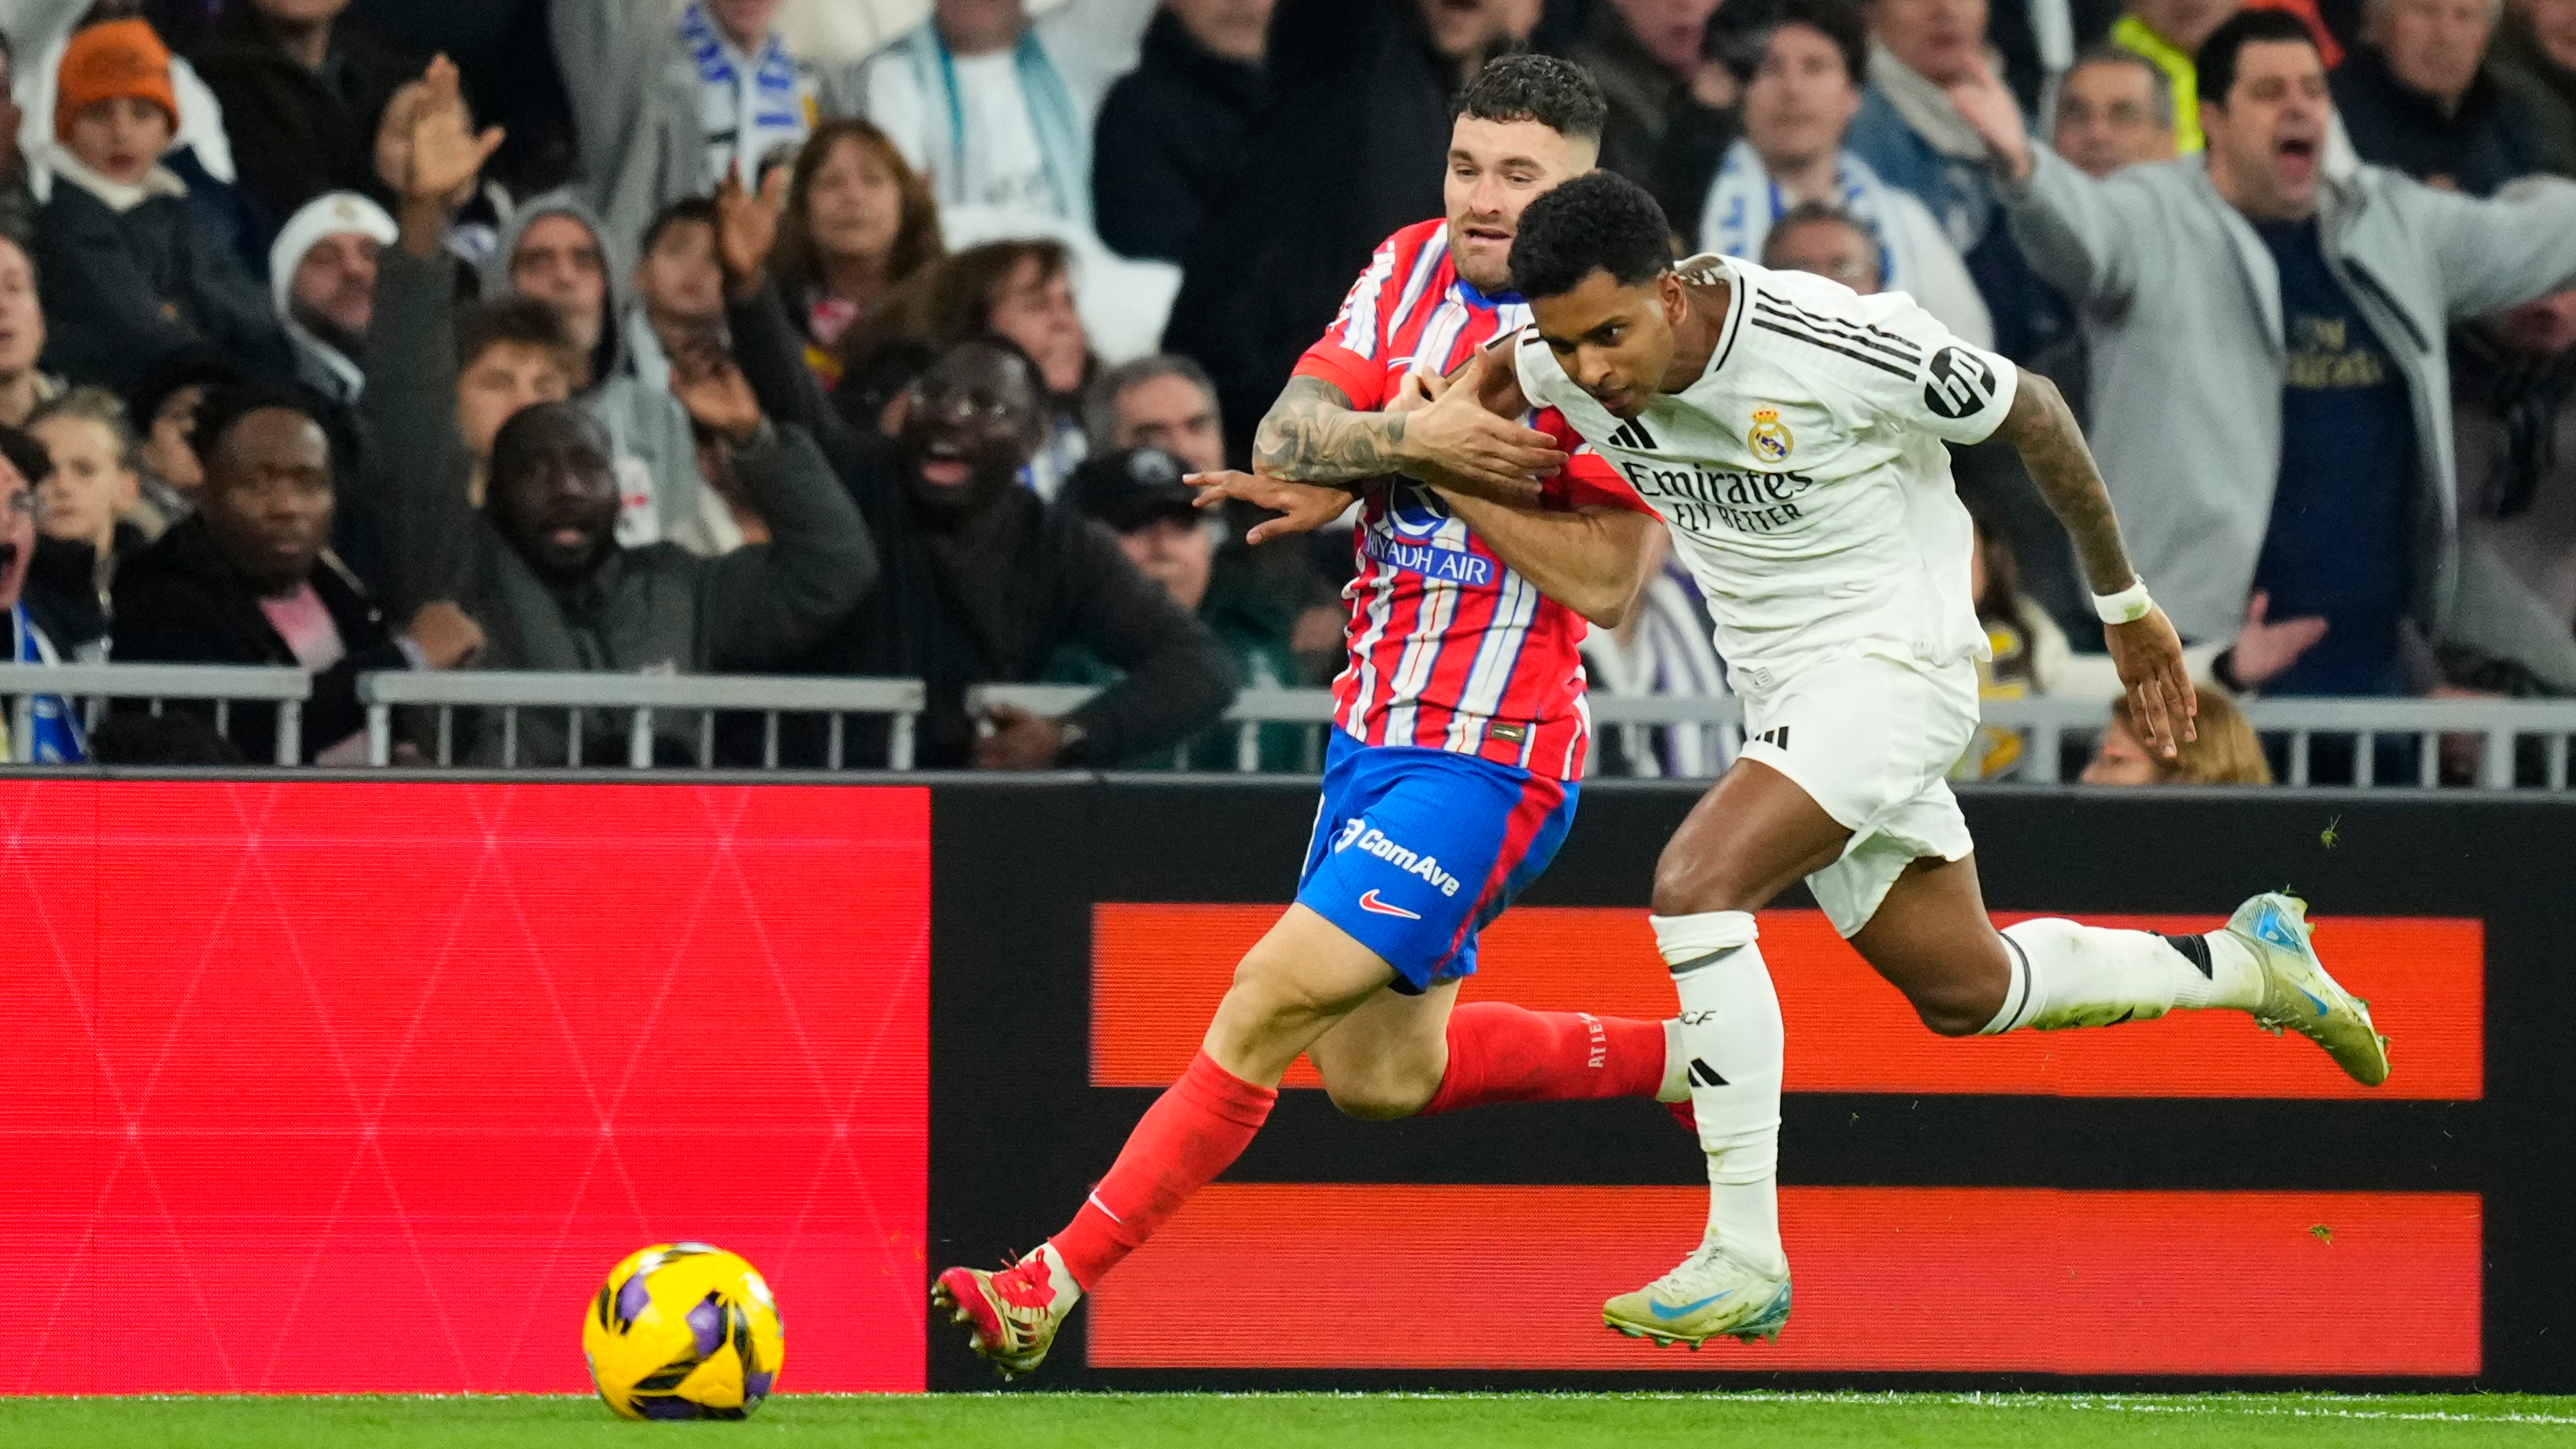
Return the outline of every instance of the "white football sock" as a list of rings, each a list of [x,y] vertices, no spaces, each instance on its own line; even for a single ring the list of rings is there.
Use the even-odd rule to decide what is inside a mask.
[[[1786,1271],[1778,1224],[1776,1173],[1785,1032],[1772,982],[1755,943],[1758,933],[1751,913],[1712,911],[1683,917],[1651,917],[1661,953],[1673,972],[1681,1006],[1679,1032],[1687,1055],[1690,1095],[1711,1182],[1710,1234],[1738,1259],[1762,1271]]]
[[[1690,1082],[1688,1074],[1689,1055],[1683,1040],[1678,1019],[1669,1019],[1664,1022],[1666,1053],[1664,1076],[1654,1099],[1660,1103],[1678,1103],[1690,1100]]]
[[[1983,1030],[1989,1035],[2025,1027],[2044,1030],[2151,1020],[2173,1009],[2253,1009],[2261,999],[2261,973],[2251,948],[2224,932],[2178,937],[2086,926],[2066,919],[2044,918],[2020,922],[2003,930],[2013,974],[2001,1009]]]

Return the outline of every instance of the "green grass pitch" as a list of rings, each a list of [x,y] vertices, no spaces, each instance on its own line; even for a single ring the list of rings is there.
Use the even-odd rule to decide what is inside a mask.
[[[1927,1449],[2266,1449],[2270,1446],[2576,1445],[2576,1399],[2494,1396],[1789,1394],[1708,1392],[1660,1394],[1325,1395],[1092,1395],[1032,1393],[920,1397],[780,1397],[747,1422],[655,1426],[615,1421],[597,1401],[571,1398],[137,1398],[0,1400],[0,1449],[140,1449],[375,1449],[379,1446],[491,1449],[684,1442],[691,1444],[919,1446],[923,1449],[1232,1446],[1251,1449],[1374,1449],[1378,1446],[1614,1446],[1669,1445],[1923,1446]]]

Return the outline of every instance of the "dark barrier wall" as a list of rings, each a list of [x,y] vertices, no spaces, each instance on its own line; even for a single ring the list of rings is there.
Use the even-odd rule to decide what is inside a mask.
[[[2576,813],[2542,802],[2008,791],[1968,799],[1989,901],[2001,913],[2064,913],[2204,930],[2254,890],[2293,887],[2323,922],[2319,945],[2392,1031],[2395,1077],[2379,1094],[2349,1087],[2313,1048],[2221,1013],[2114,1030],[1952,1043],[1929,1037],[1798,898],[1764,919],[1791,1040],[1782,1158],[1785,1233],[1799,1275],[1800,1313],[1779,1345],[1661,1353],[1598,1327],[1598,1300],[1668,1268],[1696,1239],[1705,1205],[1699,1155],[1666,1115],[1637,1102],[1505,1109],[1392,1125],[1342,1120],[1316,1090],[1292,1090],[1239,1166],[1095,1293],[1041,1378],[1049,1386],[1737,1384],[2430,1384],[2576,1390],[2576,1278],[2565,1244],[2570,1178],[2561,1144],[2576,1096],[2563,940],[2576,873]],[[1190,1049],[1234,957],[1288,898],[1315,809],[1306,787],[1121,780],[1088,788],[977,782],[936,792],[931,1247],[939,1260],[989,1263],[1056,1228]],[[1492,934],[1479,992],[1544,1006],[1662,1016],[1672,1000],[1641,918],[1654,856],[1697,792],[1627,785],[1593,789],[1555,867]],[[933,1338],[932,1387],[991,1382],[962,1349]]]

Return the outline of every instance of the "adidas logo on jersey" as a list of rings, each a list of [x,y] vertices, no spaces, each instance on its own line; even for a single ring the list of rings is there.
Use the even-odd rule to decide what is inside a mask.
[[[1445,897],[1455,897],[1461,884],[1458,878],[1440,867],[1435,856],[1421,855],[1394,842],[1379,829],[1368,826],[1363,818],[1348,819],[1333,847],[1335,853],[1352,849],[1385,861],[1408,874],[1421,878],[1440,890]]]

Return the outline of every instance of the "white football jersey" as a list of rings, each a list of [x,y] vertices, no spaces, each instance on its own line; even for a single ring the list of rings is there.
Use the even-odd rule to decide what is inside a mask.
[[[1822,660],[1876,653],[1931,666],[1988,653],[1968,589],[1973,526],[1956,494],[1943,441],[1982,442],[2001,424],[2015,396],[2018,372],[2008,359],[1960,340],[1904,293],[1864,297],[1815,274],[1774,271],[1728,256],[1702,255],[1680,265],[1686,279],[1729,283],[1728,314],[1706,372],[1680,394],[1658,394],[1634,421],[1612,415],[1569,379],[1533,327],[1515,352],[1521,387],[1534,406],[1553,407],[1664,516],[1711,605],[1717,646],[1742,687],[1761,691]]]

